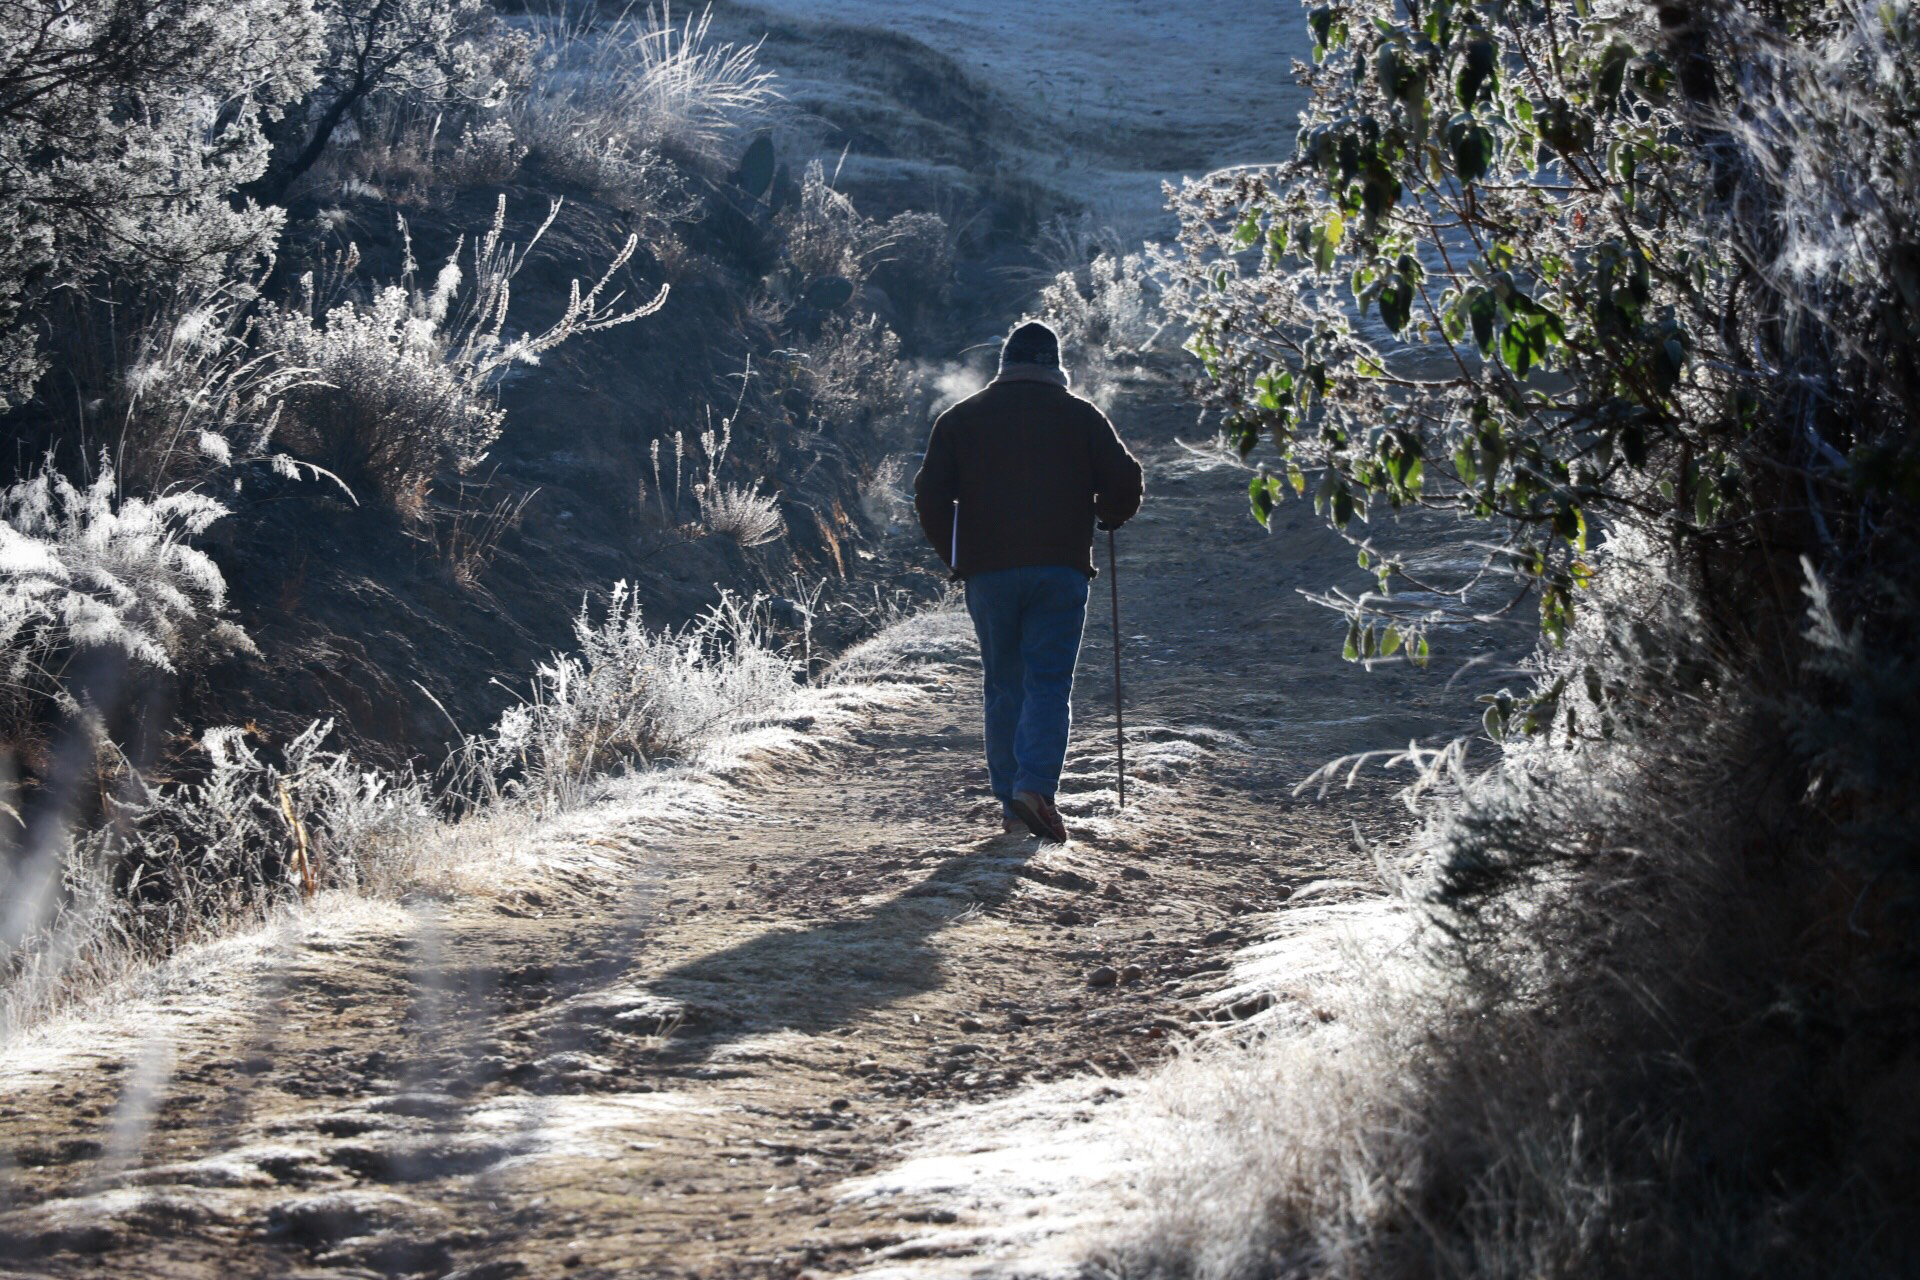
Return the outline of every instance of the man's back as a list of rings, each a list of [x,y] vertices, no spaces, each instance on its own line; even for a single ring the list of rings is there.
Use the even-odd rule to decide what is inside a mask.
[[[915,490],[917,513],[930,541],[961,577],[997,569],[1042,565],[1068,565],[1092,576],[1091,544],[1095,518],[1116,524],[1133,516],[1142,498],[1142,471],[1099,409],[1050,378],[1005,376],[940,415]]]
[[[1143,472],[1099,409],[1070,393],[1056,333],[1042,321],[1017,325],[1002,345],[999,376],[988,387],[939,416],[914,485],[917,512],[928,539],[966,585],[967,606],[980,644],[985,744],[990,785],[1002,808],[1003,829],[1064,843],[1070,834],[1054,802],[1071,728],[1071,694],[1093,568],[1090,549],[1096,520],[1113,529],[1137,512],[1143,496]]]

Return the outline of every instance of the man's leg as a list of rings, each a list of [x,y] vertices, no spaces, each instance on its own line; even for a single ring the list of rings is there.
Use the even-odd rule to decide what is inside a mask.
[[[1024,696],[1014,741],[1017,769],[1013,790],[1028,791],[1050,799],[1056,794],[1070,730],[1072,684],[1085,618],[1090,583],[1081,571],[1065,566],[1029,570],[1021,621],[1021,653],[1023,660]]]
[[[1015,738],[1022,711],[1025,671],[1021,646],[1019,570],[1003,570],[973,575],[966,583],[966,601],[978,638],[983,667],[985,747],[991,788],[1006,816],[1017,773]]]

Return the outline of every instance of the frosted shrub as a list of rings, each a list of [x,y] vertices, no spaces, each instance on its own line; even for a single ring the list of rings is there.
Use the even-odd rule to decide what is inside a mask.
[[[47,364],[47,307],[56,299],[85,293],[110,277],[123,287],[202,287],[233,274],[236,265],[270,252],[284,219],[282,210],[232,198],[236,189],[261,175],[268,158],[260,121],[297,103],[314,86],[313,64],[322,47],[321,23],[308,5],[272,0],[173,0],[129,6],[117,0],[0,4],[0,205],[0,408],[27,402]]]
[[[523,248],[504,241],[506,204],[501,196],[491,228],[472,247],[470,284],[461,266],[459,244],[429,287],[417,283],[410,254],[402,282],[382,288],[366,303],[342,301],[321,314],[311,275],[305,278],[303,309],[272,311],[262,328],[287,363],[313,369],[313,379],[290,394],[284,441],[354,483],[368,485],[395,508],[417,513],[431,479],[443,466],[469,472],[497,437],[505,414],[495,399],[499,380],[515,365],[536,365],[543,354],[576,334],[608,329],[651,314],[665,304],[666,285],[652,301],[623,311],[607,288],[638,246],[632,235],[592,287],[583,293],[576,280],[565,313],[544,331],[506,335],[506,319],[512,281],[559,213],[559,201]]]
[[[16,899],[31,895],[39,925],[21,930],[22,911],[9,919],[17,927],[0,938],[0,1027],[16,1026],[51,1003],[54,997],[223,928],[258,919],[279,903],[334,887],[389,892],[407,882],[413,854],[437,824],[425,785],[416,777],[361,768],[345,753],[324,749],[333,723],[316,721],[271,762],[249,747],[237,727],[212,728],[200,740],[208,765],[203,781],[154,788],[130,774],[113,823],[64,841],[42,865],[14,863],[21,870],[4,883]]]
[[[1102,252],[1080,271],[1063,271],[1040,294],[1040,313],[1062,337],[1063,344],[1090,362],[1096,363],[1119,356],[1138,356],[1153,348],[1166,325],[1159,304],[1160,290],[1141,254],[1118,256]]]
[[[1041,224],[1033,246],[1043,281],[1050,281],[1065,273],[1083,273],[1089,263],[1100,257],[1119,259],[1127,255],[1117,230],[1109,225],[1097,222],[1092,215],[1083,213],[1077,216],[1057,215]]]
[[[871,523],[888,534],[900,532],[908,527],[908,515],[911,505],[908,495],[909,475],[909,460],[900,455],[890,455],[861,479],[859,486],[861,508]]]
[[[728,594],[703,616],[680,631],[650,631],[628,584],[615,585],[598,620],[584,602],[574,624],[578,652],[556,656],[537,670],[531,699],[505,713],[490,735],[469,742],[462,763],[470,777],[503,798],[525,798],[545,808],[576,803],[592,779],[615,769],[689,751],[739,723],[774,711],[794,695],[796,665],[772,645],[755,601],[744,602]],[[493,780],[517,774],[514,785],[499,788]]]
[[[309,893],[324,887],[370,887],[397,876],[396,865],[409,843],[430,828],[433,818],[423,786],[412,777],[359,768],[346,753],[323,749],[333,722],[314,722],[286,747],[278,764],[249,749],[239,728],[208,729],[201,742],[212,764],[204,782],[143,793],[132,807],[126,861],[172,881],[163,897],[189,908],[204,902],[212,915],[265,904],[294,889]],[[209,895],[230,895],[230,902],[209,901]]]
[[[950,268],[951,250],[946,223],[935,214],[903,213],[883,223],[864,216],[845,194],[835,189],[820,160],[810,161],[801,178],[798,201],[778,219],[786,237],[785,257],[803,281],[838,276],[857,282],[865,280],[878,265],[909,256],[940,280]]]
[[[536,21],[533,84],[512,110],[517,136],[550,171],[635,211],[656,210],[663,222],[671,218],[670,204],[683,202],[663,153],[714,161],[738,130],[760,119],[777,96],[773,75],[757,66],[758,45],[736,45],[713,40],[709,9],[675,24],[670,5],[636,14],[626,11],[606,25],[555,15]]]
[[[749,487],[722,481],[718,477],[731,443],[732,424],[740,409],[737,403],[734,414],[724,420],[717,432],[710,428],[699,437],[700,452],[706,463],[706,479],[695,487],[703,524],[710,533],[731,538],[744,547],[760,546],[784,535],[785,525],[773,495],[760,493],[758,479]]]
[[[819,159],[810,161],[802,177],[799,201],[779,219],[786,234],[786,257],[805,279],[838,276],[857,281],[865,277],[869,262],[883,246],[875,243],[874,227],[845,194],[835,190]]]
[[[750,486],[714,484],[700,495],[703,523],[710,532],[730,538],[744,547],[753,547],[777,540],[785,533],[785,522],[779,511],[774,495],[761,492],[757,482]]]
[[[324,28],[323,53],[316,67],[317,83],[301,107],[278,130],[270,169],[247,193],[265,204],[288,204],[317,179],[326,187],[326,161],[337,161],[343,144],[374,138],[370,153],[404,160],[416,147],[387,148],[394,136],[382,127],[384,118],[452,113],[455,117],[487,110],[525,78],[525,46],[505,31],[491,4],[481,0],[328,0],[313,6]],[[433,147],[424,150],[430,164]]]
[[[313,366],[322,380],[297,395],[285,435],[289,444],[398,506],[419,501],[430,478],[445,464],[465,473],[477,464],[498,434],[505,416],[484,381],[454,359],[439,327],[445,320],[451,290],[421,296],[400,284],[381,289],[369,304],[343,303],[317,318],[302,312],[279,312],[269,320],[288,360]]]
[[[516,137],[510,123],[502,117],[470,124],[463,129],[450,157],[442,163],[440,170],[447,184],[456,189],[500,184],[508,180],[518,168],[526,150]]]
[[[246,466],[264,467],[289,478],[307,477],[339,481],[321,468],[297,462],[273,447],[286,396],[312,379],[312,371],[266,335],[249,315],[257,294],[256,281],[235,281],[204,290],[183,290],[157,300],[148,318],[133,324],[124,348],[109,356],[114,365],[93,378],[108,392],[85,407],[100,413],[98,429],[84,432],[110,453],[122,484],[143,492],[164,492],[176,487],[208,488],[218,480],[239,486]]]
[[[717,428],[710,426],[696,437],[690,450],[685,432],[674,432],[671,479],[663,470],[662,441],[657,438],[650,445],[655,497],[664,523],[685,533],[694,532],[693,525],[683,524],[682,503],[689,486],[697,507],[698,527],[711,534],[728,537],[747,547],[762,545],[783,536],[786,527],[773,495],[760,493],[760,480],[745,486],[719,479],[732,442],[732,429],[753,373],[750,359],[742,376],[741,395],[732,412]]]
[[[216,564],[188,542],[227,512],[222,505],[200,494],[179,493],[153,499],[119,496],[115,472],[104,464],[98,478],[83,488],[48,470],[0,492],[0,666],[10,697],[31,690],[67,698],[61,679],[72,656],[83,650],[106,650],[133,667],[168,672],[208,656],[251,645],[242,631],[220,617],[227,588]]]
[[[359,138],[350,146],[336,146],[300,180],[299,189],[328,197],[358,190],[398,204],[426,205],[460,191],[499,185],[513,177],[526,153],[508,120],[498,114],[458,113],[452,118],[417,101],[384,102],[359,123]]]
[[[796,350],[799,380],[811,396],[813,417],[828,424],[845,426],[864,421],[891,421],[906,415],[911,393],[907,371],[899,360],[900,338],[876,316],[871,314],[863,319],[837,317],[825,323],[818,337]]]
[[[1352,1194],[1345,1207],[1232,1171],[1254,1202],[1196,1201],[1183,1240],[1146,1223],[1150,1255],[1122,1274],[1476,1275],[1890,1275],[1915,1255],[1911,1188],[1920,1124],[1877,1099],[1910,1093],[1915,1037],[1916,771],[1911,747],[1920,527],[1915,518],[1917,133],[1912,76],[1920,41],[1909,6],[1833,7],[1816,20],[1763,6],[1504,6],[1486,23],[1367,0],[1311,11],[1314,57],[1294,155],[1272,166],[1226,169],[1173,194],[1182,229],[1167,292],[1233,443],[1261,467],[1248,488],[1256,520],[1298,495],[1354,543],[1376,589],[1326,597],[1348,617],[1347,658],[1427,662],[1430,624],[1479,615],[1477,583],[1512,581],[1511,607],[1535,595],[1544,639],[1531,689],[1486,694],[1485,727],[1500,753],[1431,827],[1413,902],[1460,998],[1406,1019],[1431,1029],[1343,1099],[1326,1132]],[[1441,583],[1387,542],[1428,526],[1394,515],[1418,507],[1477,521],[1472,567]],[[1300,1072],[1259,1070],[1251,1084],[1284,1102]],[[1239,1259],[1219,1244],[1270,1214]]]

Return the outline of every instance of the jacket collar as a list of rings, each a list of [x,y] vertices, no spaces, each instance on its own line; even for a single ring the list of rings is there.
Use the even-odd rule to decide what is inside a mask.
[[[993,383],[1025,381],[1050,383],[1063,388],[1071,388],[1071,378],[1065,369],[1026,363],[1018,363],[1010,365],[1002,365]]]

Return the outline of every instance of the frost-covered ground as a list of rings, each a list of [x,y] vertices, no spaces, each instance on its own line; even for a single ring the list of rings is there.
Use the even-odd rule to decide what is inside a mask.
[[[1032,177],[1081,201],[1129,240],[1163,236],[1173,230],[1159,191],[1162,183],[1227,165],[1276,160],[1289,149],[1305,94],[1294,81],[1293,61],[1308,54],[1304,9],[1272,0],[954,0],[914,3],[897,0],[759,0],[752,8],[786,17],[858,25],[911,37],[945,54],[1045,133],[1012,148]]]

